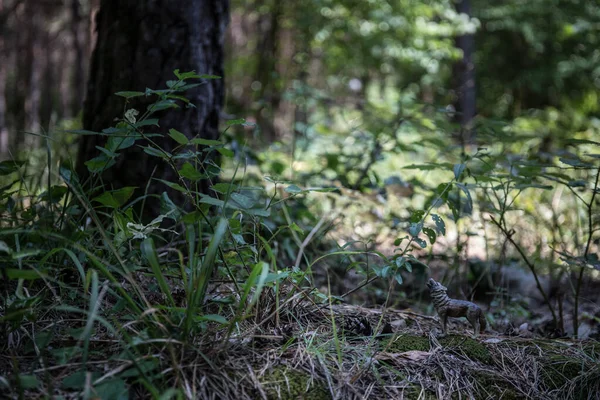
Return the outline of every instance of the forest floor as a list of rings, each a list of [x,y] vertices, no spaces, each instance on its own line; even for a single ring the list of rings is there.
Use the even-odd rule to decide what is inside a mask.
[[[98,330],[89,344],[89,358],[80,362],[61,362],[77,345],[71,337],[64,336],[61,348],[43,348],[40,342],[18,355],[8,351],[0,355],[0,395],[10,398],[92,398],[106,399],[152,398],[241,399],[594,399],[600,399],[600,342],[592,340],[581,341],[507,336],[488,331],[474,338],[465,320],[450,320],[448,335],[441,337],[437,318],[406,311],[373,309],[347,305],[316,305],[300,292],[287,299],[278,310],[265,291],[254,315],[239,324],[239,328],[233,335],[216,322],[207,323],[205,334],[190,343],[166,338],[163,343],[139,343],[137,359],[127,356],[114,333]],[[160,387],[169,389],[162,393],[153,393],[144,382],[161,382]],[[15,376],[10,373],[16,369],[22,372]]]

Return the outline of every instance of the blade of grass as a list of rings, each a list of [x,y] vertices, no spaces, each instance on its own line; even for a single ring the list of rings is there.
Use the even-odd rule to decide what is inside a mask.
[[[147,238],[141,243],[140,248],[142,253],[149,263],[151,268],[160,288],[163,293],[167,298],[171,306],[175,307],[175,302],[173,298],[171,293],[171,289],[168,284],[162,272],[158,259],[155,246],[152,238]]]

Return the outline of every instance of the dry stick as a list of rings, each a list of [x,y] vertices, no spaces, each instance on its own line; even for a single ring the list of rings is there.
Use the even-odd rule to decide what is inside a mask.
[[[315,235],[320,229],[323,225],[327,219],[326,216],[323,216],[316,225],[307,236],[301,244],[299,249],[295,263],[295,269],[299,268],[300,263],[306,247],[312,240]],[[337,216],[337,212],[331,216],[331,220],[334,220]]]
[[[531,271],[534,277],[537,287],[539,291],[542,295],[552,315],[555,326],[558,326],[558,321],[554,310],[543,288],[542,287],[535,269],[535,266],[528,259],[521,247],[516,243],[512,237],[515,232],[514,230],[508,231],[499,223],[496,220],[491,214],[490,217],[492,221],[502,232],[506,237],[509,242],[514,246],[528,267]]]
[[[578,312],[579,301],[580,291],[582,283],[583,277],[587,262],[587,258],[590,248],[592,240],[593,233],[592,216],[592,209],[596,195],[598,190],[598,186],[600,175],[600,166],[597,171],[594,187],[590,201],[587,205],[588,223],[588,238],[584,254],[584,263],[581,267],[577,283],[575,295],[574,312],[573,318],[574,330],[574,337],[577,338],[578,336],[578,327],[579,323],[578,318],[579,317]]]

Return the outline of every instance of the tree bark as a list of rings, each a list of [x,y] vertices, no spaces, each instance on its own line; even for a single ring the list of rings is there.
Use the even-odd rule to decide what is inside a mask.
[[[223,76],[223,38],[228,19],[229,7],[227,0],[151,0],[147,1],[129,0],[103,0],[96,17],[97,41],[92,57],[86,99],[84,105],[83,123],[84,129],[99,132],[103,129],[114,125],[114,119],[122,116],[124,111],[124,100],[113,93],[124,90],[143,91],[148,87],[154,89],[166,88],[165,81],[174,79],[173,70],[189,71],[194,70],[198,73]],[[219,137],[218,124],[224,97],[224,79],[214,79],[187,92],[186,96],[196,107],[173,109],[160,113],[160,128],[153,127],[151,133],[164,133],[173,127],[189,137],[198,136],[214,140]],[[101,176],[106,189],[134,186],[138,187],[134,196],[143,194],[147,183],[151,176],[177,183],[177,176],[168,164],[143,152],[137,145],[122,152],[116,164]],[[82,136],[77,163],[77,172],[82,183],[89,175],[84,162],[97,155],[96,146],[104,145],[104,136]],[[182,206],[185,200],[181,193],[171,191],[162,183],[152,179],[148,190],[150,194],[159,194],[166,190],[175,203]],[[159,212],[159,204],[157,200],[147,202],[148,208],[143,212],[149,217],[154,218]],[[166,151],[171,151],[176,144],[170,137],[166,136],[155,141]],[[126,106],[143,112],[147,104],[135,103]],[[201,189],[206,192],[208,187],[206,183]]]
[[[465,34],[456,38],[456,46],[463,51],[463,58],[455,64],[453,73],[456,84],[455,85],[457,97],[455,104],[456,113],[456,122],[460,123],[461,131],[460,139],[463,144],[471,144],[475,138],[472,125],[472,121],[476,114],[475,64],[473,58],[475,47],[475,40],[473,34]],[[464,13],[471,17],[471,7],[470,0],[458,0],[455,6],[458,13]]]

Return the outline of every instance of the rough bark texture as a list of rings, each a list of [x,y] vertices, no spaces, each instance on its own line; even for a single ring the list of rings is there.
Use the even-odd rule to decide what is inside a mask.
[[[84,106],[83,124],[85,129],[99,132],[103,129],[114,125],[114,119],[123,115],[124,101],[113,93],[125,90],[143,91],[148,87],[154,89],[166,88],[165,81],[174,79],[173,70],[186,71],[194,70],[198,73],[223,76],[223,38],[228,19],[229,8],[227,0],[151,0],[147,1],[129,0],[103,0],[96,18],[97,34],[97,43],[92,56],[86,100]],[[216,79],[189,91],[186,95],[198,108],[183,108],[166,111],[159,115],[161,128],[152,128],[151,132],[166,132],[172,127],[191,137],[198,135],[204,138],[215,139],[219,136],[218,128],[219,116],[224,96],[223,79]],[[105,189],[133,186],[140,187],[134,195],[142,195],[150,176],[176,182],[176,173],[164,162],[143,152],[139,147],[135,146],[126,151],[102,177]],[[85,180],[89,175],[84,162],[98,154],[95,146],[102,146],[105,140],[99,136],[84,136],[80,144],[77,166],[79,178]],[[159,194],[168,189],[165,185],[153,180],[149,188],[150,194]],[[165,150],[170,151],[177,144],[168,136],[156,141]],[[158,201],[147,203],[145,214],[151,218],[158,213]],[[183,205],[184,200],[179,193],[168,192],[176,204]],[[147,103],[134,103],[130,106],[144,112]]]

